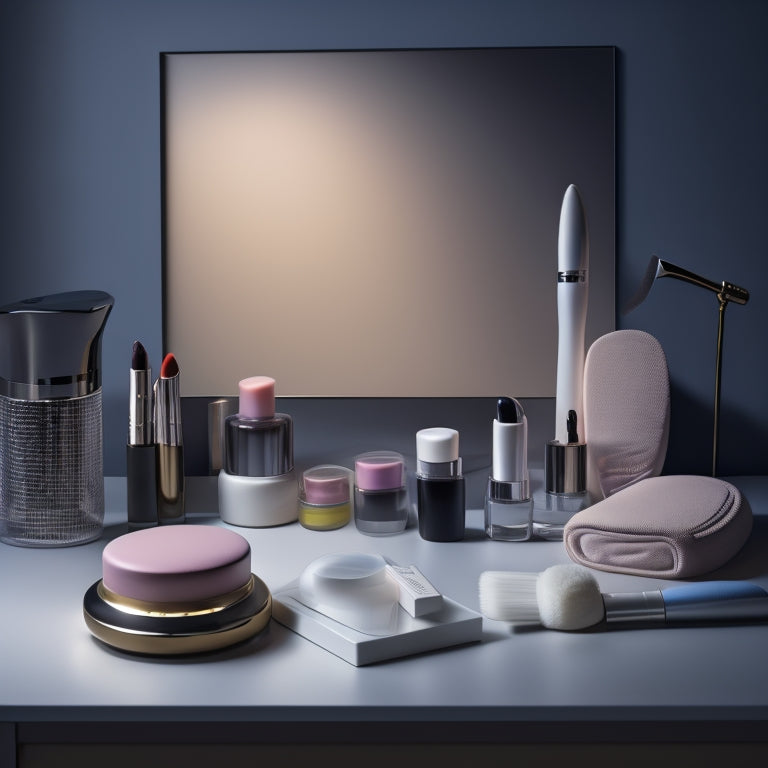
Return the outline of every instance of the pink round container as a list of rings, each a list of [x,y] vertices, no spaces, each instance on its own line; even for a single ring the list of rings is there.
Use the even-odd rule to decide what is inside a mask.
[[[183,525],[142,529],[120,537],[107,544],[102,555],[103,585],[112,592],[127,598],[151,602],[190,602],[211,598],[231,592],[245,585],[250,580],[250,545],[244,537],[228,529],[198,525]]]
[[[158,655],[199,653],[222,648],[252,637],[266,627],[271,617],[271,595],[266,585],[251,572],[251,550],[248,541],[238,533],[216,526],[182,525],[149,528],[130,532],[108,543],[102,553],[103,578],[91,586],[84,596],[83,609],[86,624],[95,637],[113,647],[135,653]]]

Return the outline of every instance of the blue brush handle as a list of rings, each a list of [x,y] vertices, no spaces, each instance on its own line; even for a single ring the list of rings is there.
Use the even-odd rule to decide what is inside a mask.
[[[745,581],[708,581],[710,582],[693,583],[666,588],[660,591],[664,602],[666,622],[747,620],[768,619],[768,594],[761,586]]]

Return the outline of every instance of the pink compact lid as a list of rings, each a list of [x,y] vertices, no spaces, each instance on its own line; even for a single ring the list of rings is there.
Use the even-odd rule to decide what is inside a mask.
[[[311,504],[327,505],[344,503],[350,501],[350,470],[344,467],[335,465],[319,465],[305,471],[302,478],[303,486],[303,497],[305,501]]]
[[[355,458],[355,485],[362,490],[388,490],[402,488],[404,481],[404,458],[397,452],[383,451],[362,454]]]
[[[238,411],[239,415],[248,418],[272,418],[275,413],[275,379],[265,376],[256,376],[243,379],[239,383],[239,402]]]
[[[251,575],[250,546],[246,539],[239,534],[224,528],[195,525],[180,525],[142,529],[126,534],[108,543],[102,553],[103,584],[111,591],[124,597],[151,602],[186,602],[220,596],[240,588],[248,582]]]

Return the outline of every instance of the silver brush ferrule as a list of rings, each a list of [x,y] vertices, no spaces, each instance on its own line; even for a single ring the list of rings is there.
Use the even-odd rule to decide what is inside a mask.
[[[665,604],[661,592],[657,590],[634,593],[604,593],[602,596],[605,609],[605,618],[607,623],[630,622],[664,622],[666,618]]]

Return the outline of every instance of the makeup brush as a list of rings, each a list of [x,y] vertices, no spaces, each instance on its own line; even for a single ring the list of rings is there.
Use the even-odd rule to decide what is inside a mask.
[[[479,577],[480,612],[489,619],[512,622],[540,624],[550,629],[573,631],[594,626],[604,620],[610,624],[640,622],[659,624],[673,624],[701,622],[768,620],[768,593],[758,585],[745,581],[717,581],[690,583],[662,589],[632,593],[601,593],[597,581],[589,569],[574,563],[553,565],[539,574],[507,571],[485,571]]]

